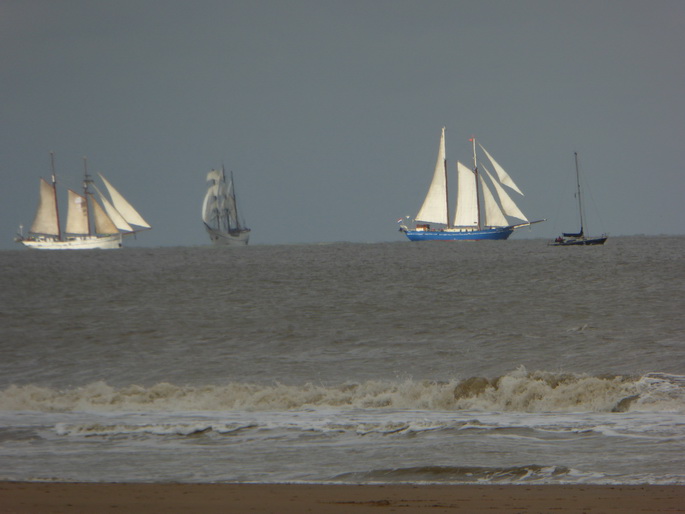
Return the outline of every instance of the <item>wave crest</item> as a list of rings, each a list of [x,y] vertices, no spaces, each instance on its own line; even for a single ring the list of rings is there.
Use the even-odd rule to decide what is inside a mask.
[[[547,412],[617,412],[647,410],[685,412],[685,377],[660,373],[650,373],[639,377],[621,376],[598,376],[540,371],[530,372],[520,368],[497,378],[474,377],[443,382],[406,380],[402,381],[370,381],[337,385],[306,384],[302,385],[231,383],[226,385],[180,386],[168,383],[161,383],[148,387],[133,385],[115,388],[102,381],[75,388],[62,390],[32,385],[10,386],[0,392],[0,410],[56,412],[83,411],[267,411],[333,408],[444,410]]]

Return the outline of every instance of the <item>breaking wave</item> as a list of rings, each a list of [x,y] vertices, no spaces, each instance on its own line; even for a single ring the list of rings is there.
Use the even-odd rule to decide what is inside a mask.
[[[302,385],[231,383],[226,385],[184,386],[162,383],[147,387],[133,385],[117,388],[100,381],[85,386],[62,390],[32,385],[10,386],[0,392],[0,410],[13,411],[67,412],[74,411],[131,411],[135,412],[204,411],[268,411],[333,408],[498,411],[523,412],[591,412],[661,411],[685,412],[685,376],[651,373],[640,376],[598,376],[540,371],[529,372],[522,367],[497,378],[473,377],[466,379],[441,382],[423,380],[385,381],[370,381],[337,385],[306,384]]]
[[[459,466],[426,466],[390,469],[383,469],[354,473],[345,473],[335,477],[336,480],[358,482],[403,483],[419,483],[423,482],[434,483],[506,483],[563,481],[572,475],[579,475],[579,473],[562,466],[549,466],[530,465],[526,466],[499,467]]]

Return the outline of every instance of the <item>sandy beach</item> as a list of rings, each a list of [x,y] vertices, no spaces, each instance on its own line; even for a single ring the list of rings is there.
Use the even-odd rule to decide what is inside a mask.
[[[1,514],[85,513],[117,512],[131,514],[167,514],[197,512],[205,514],[250,512],[289,514],[308,512],[326,514],[349,513],[358,514],[386,512],[429,513],[433,514],[458,512],[479,513],[574,513],[685,512],[685,486],[513,485],[338,485],[248,484],[115,484],[0,482],[0,510]]]

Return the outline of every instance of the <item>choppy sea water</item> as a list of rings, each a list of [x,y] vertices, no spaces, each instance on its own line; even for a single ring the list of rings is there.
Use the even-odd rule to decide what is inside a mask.
[[[466,243],[400,243],[255,246],[221,249],[206,247],[74,252],[4,251],[0,253],[0,480],[100,481],[430,483],[685,483],[685,237],[615,237],[603,247],[547,247],[543,240]]]

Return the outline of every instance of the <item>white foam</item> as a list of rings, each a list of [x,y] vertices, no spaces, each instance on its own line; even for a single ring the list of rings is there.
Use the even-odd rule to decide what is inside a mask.
[[[79,411],[118,412],[233,411],[273,411],[334,408],[385,409],[501,411],[506,412],[600,412],[645,410],[685,412],[685,377],[653,373],[638,377],[604,377],[546,372],[528,372],[522,367],[496,379],[454,380],[443,382],[405,380],[397,381],[368,381],[356,384],[328,385],[306,384],[302,385],[231,383],[226,385],[180,386],[168,383],[161,383],[148,387],[133,385],[115,388],[102,381],[71,389],[61,390],[32,385],[11,386],[0,392],[0,411],[74,412]]]

